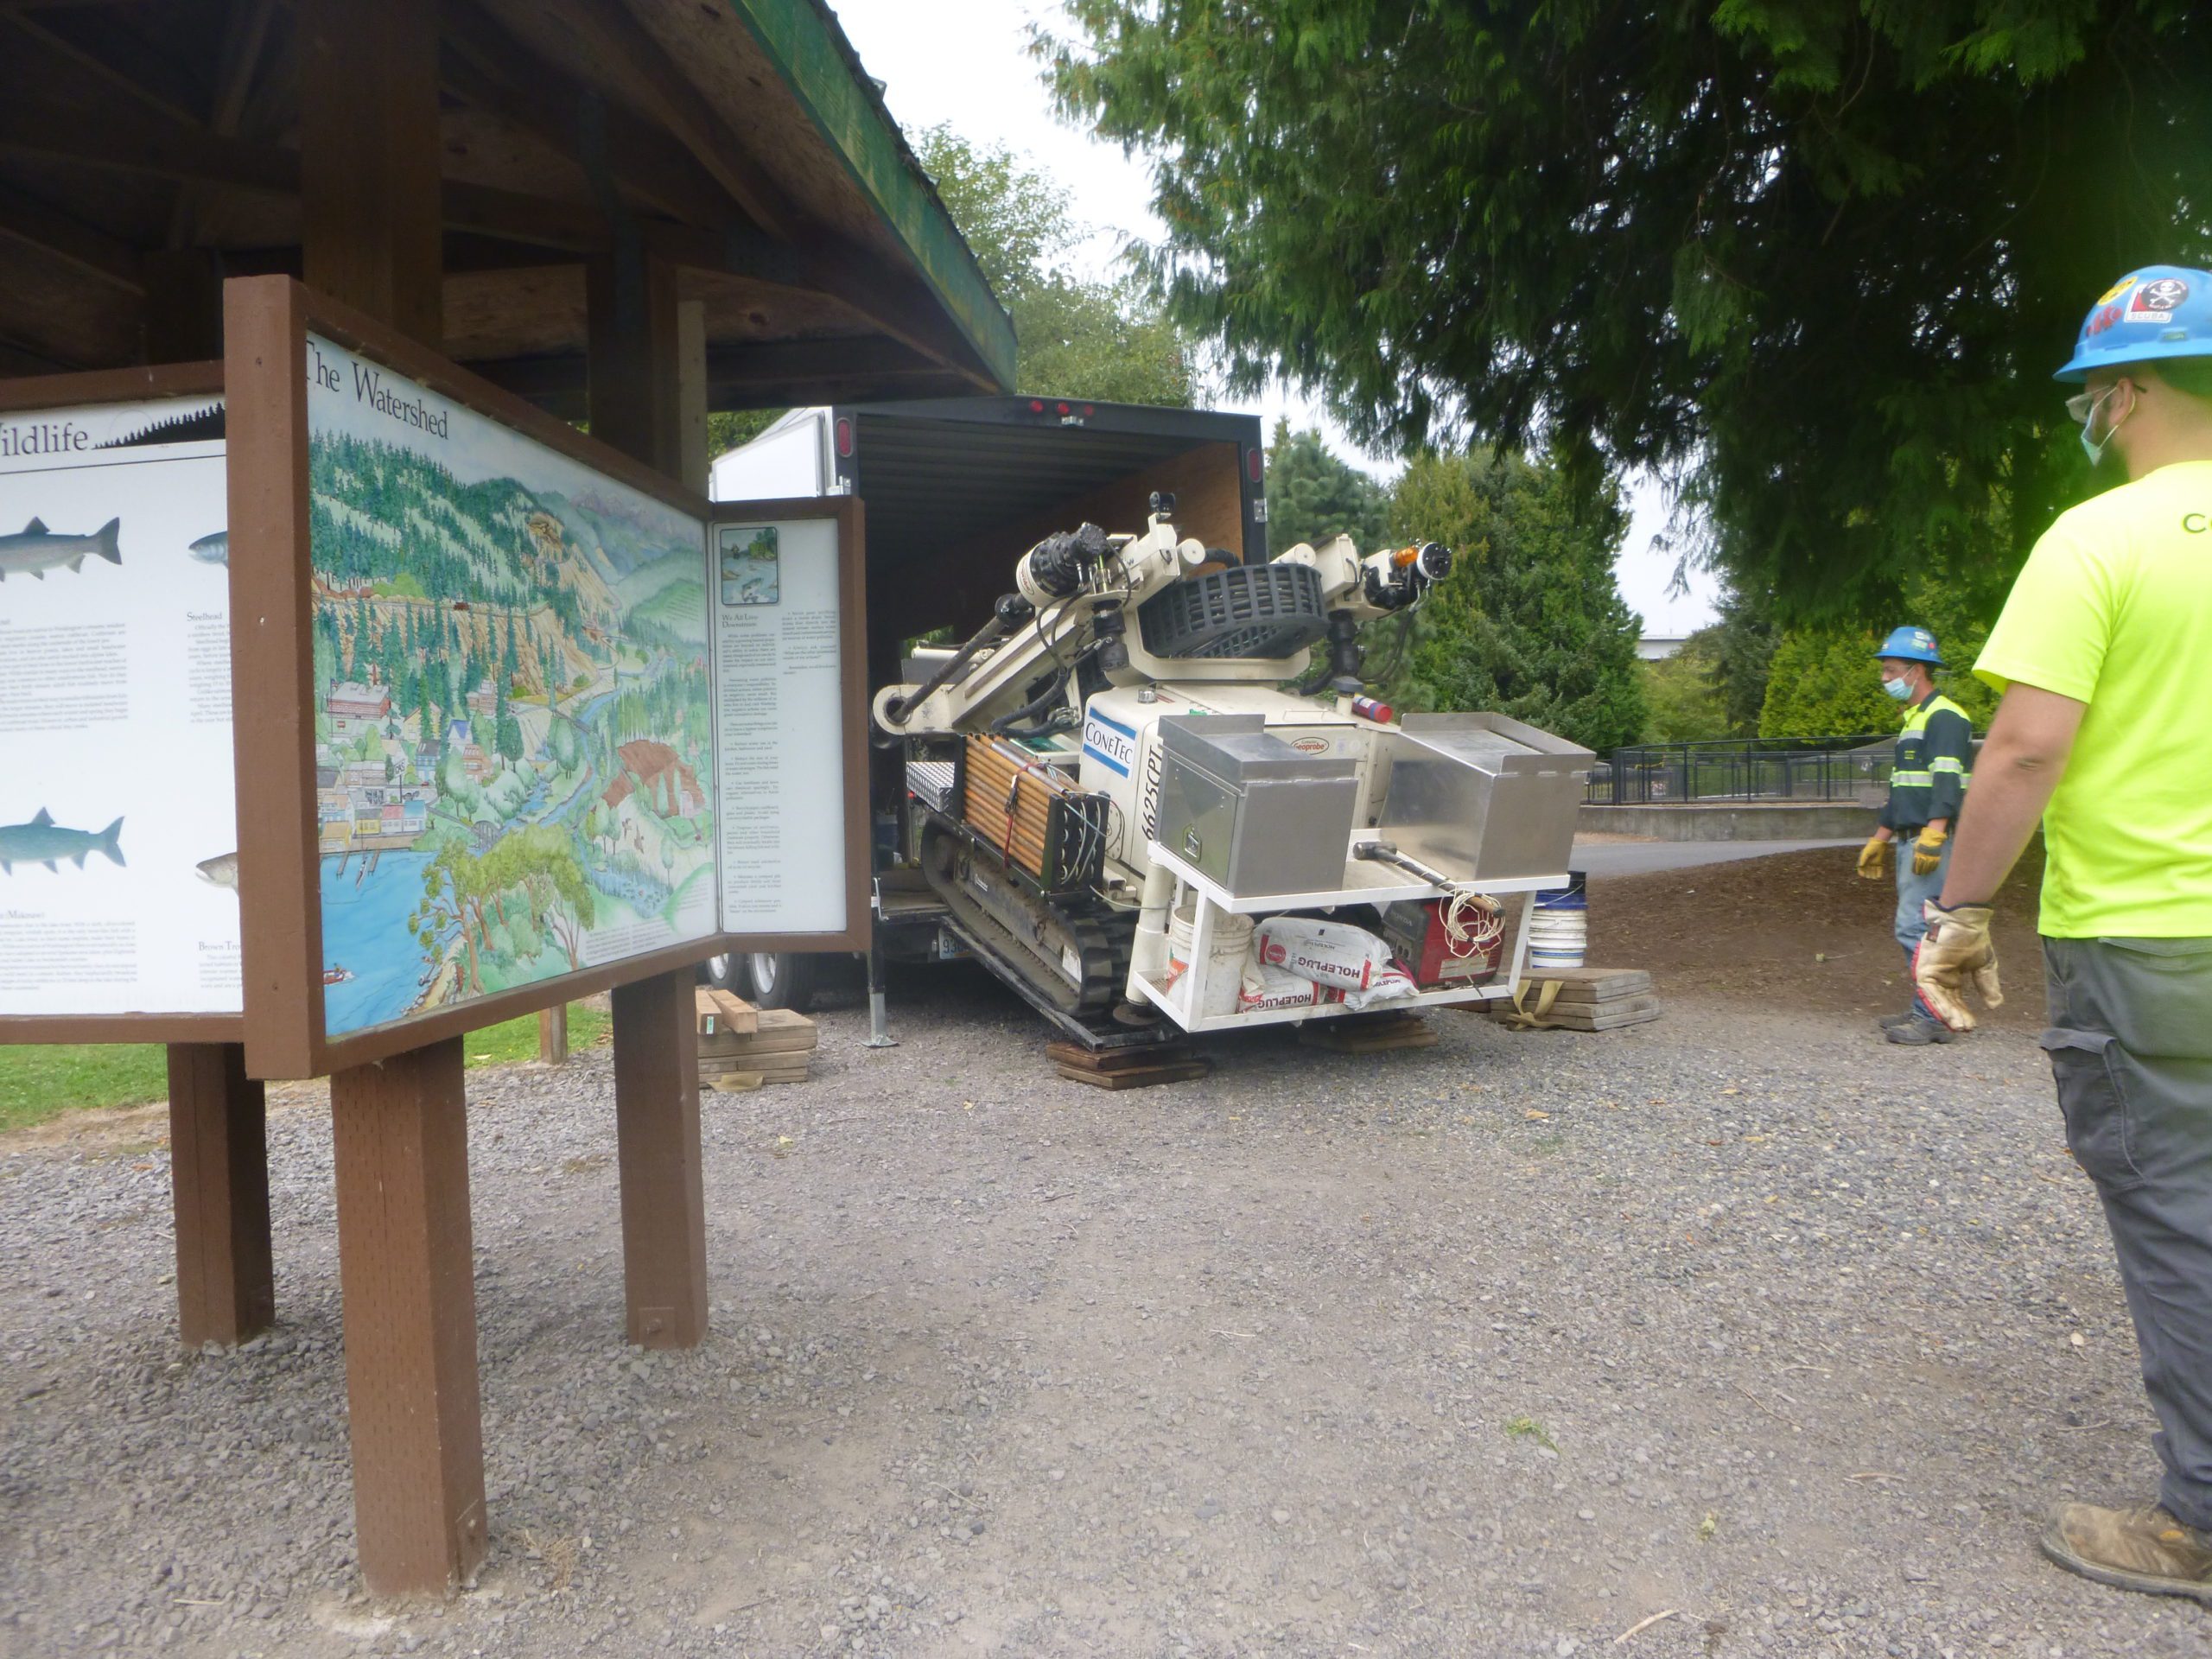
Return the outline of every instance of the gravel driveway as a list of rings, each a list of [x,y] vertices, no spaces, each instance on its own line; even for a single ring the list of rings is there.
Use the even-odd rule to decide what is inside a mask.
[[[0,1654],[815,1655],[2188,1655],[2212,1651],[2212,1614],[2074,1580],[2035,1555],[2034,1517],[2060,1495],[2134,1500],[2155,1478],[2131,1339],[2090,1190],[2065,1155],[2041,1057],[2013,1032],[1930,1052],[1887,1049],[1856,1019],[1763,1015],[1669,986],[1663,1021],[1605,1037],[1521,1033],[1446,1014],[1437,1048],[1367,1059],[1316,1054],[1278,1038],[1229,1044],[1207,1082],[1113,1096],[1051,1077],[1029,1016],[979,976],[949,969],[896,994],[897,1050],[867,1052],[864,1010],[830,1011],[815,1083],[706,1103],[713,1334],[699,1351],[655,1357],[625,1348],[607,1061],[474,1075],[470,1122],[493,1554],[474,1590],[441,1607],[372,1607],[354,1593],[327,1114],[310,1103],[271,1114],[280,1330],[245,1351],[180,1357],[173,1345],[167,1154],[117,1130],[49,1146],[0,1141]]]

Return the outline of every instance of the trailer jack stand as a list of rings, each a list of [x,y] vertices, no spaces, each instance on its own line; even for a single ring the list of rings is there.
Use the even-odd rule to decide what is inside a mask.
[[[886,988],[886,967],[880,934],[881,921],[879,914],[872,926],[868,962],[868,990],[870,1017],[870,1034],[864,1043],[867,1047],[879,1049],[898,1046],[897,1041],[888,1035]]]

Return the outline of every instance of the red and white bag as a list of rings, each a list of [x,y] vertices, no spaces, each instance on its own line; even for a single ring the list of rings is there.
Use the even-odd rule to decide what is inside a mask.
[[[1280,969],[1325,985],[1349,991],[1365,990],[1391,966],[1389,947],[1376,935],[1351,925],[1280,915],[1261,921],[1255,936],[1254,950],[1262,967]]]
[[[1243,1013],[1290,1007],[1309,1007],[1331,1004],[1342,1000],[1344,993],[1285,970],[1258,964],[1248,959],[1243,976],[1238,1007]]]

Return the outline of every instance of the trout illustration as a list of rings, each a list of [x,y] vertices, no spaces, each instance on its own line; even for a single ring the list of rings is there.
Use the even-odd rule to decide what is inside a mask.
[[[194,868],[201,878],[213,885],[236,891],[238,885],[238,854],[234,851],[200,861]]]
[[[49,813],[42,808],[29,823],[0,826],[0,874],[10,873],[16,862],[43,863],[48,870],[57,869],[57,860],[67,858],[82,869],[88,852],[99,851],[119,867],[126,864],[118,842],[123,820],[120,817],[98,834],[57,826]]]
[[[86,556],[93,554],[119,566],[122,562],[118,540],[120,518],[111,518],[99,531],[89,534],[56,535],[35,516],[22,532],[0,537],[0,582],[10,574],[28,575],[42,580],[47,570],[65,567],[73,572],[79,569]]]
[[[192,557],[201,562],[227,567],[227,531],[224,530],[205,536],[189,543],[188,550]]]

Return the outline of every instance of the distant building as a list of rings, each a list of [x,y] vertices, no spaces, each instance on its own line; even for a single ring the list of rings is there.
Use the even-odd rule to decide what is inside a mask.
[[[493,719],[497,711],[497,693],[489,681],[483,683],[467,693],[465,701],[472,715],[480,719],[488,721]]]
[[[1687,636],[1645,634],[1639,639],[1636,652],[1642,660],[1652,662],[1665,660],[1677,654],[1686,642]]]
[[[392,705],[390,691],[381,685],[355,682],[340,682],[334,686],[326,701],[326,710],[333,723],[334,736],[345,737],[366,727],[378,728],[391,712]]]

